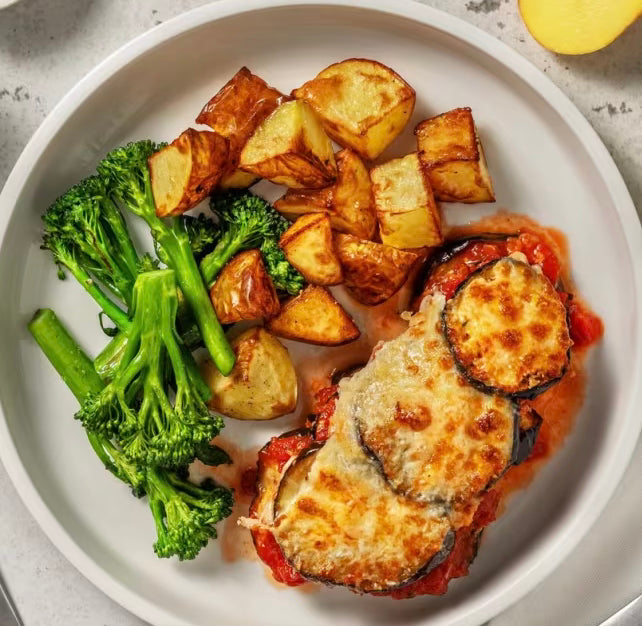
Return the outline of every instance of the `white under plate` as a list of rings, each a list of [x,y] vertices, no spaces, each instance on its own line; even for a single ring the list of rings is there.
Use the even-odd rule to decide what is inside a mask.
[[[33,515],[67,558],[101,589],[142,618],[159,625],[378,625],[390,624],[473,625],[486,620],[531,590],[570,552],[605,506],[629,459],[642,422],[641,373],[642,232],[624,183],[600,140],[573,105],[541,73],[505,45],[461,21],[424,6],[400,0],[336,0],[319,4],[294,0],[223,0],[167,22],[121,49],[80,82],[47,119],[22,154],[0,198],[0,395],[4,417],[0,422],[0,450],[4,464]],[[256,561],[221,562],[219,542],[214,542],[193,562],[159,561],[153,553],[154,525],[145,501],[137,501],[98,464],[74,415],[75,401],[29,337],[25,326],[36,307],[52,306],[93,353],[105,342],[97,328],[96,307],[74,281],[59,282],[48,254],[39,250],[40,216],[55,196],[93,169],[100,155],[129,139],[171,140],[193,121],[201,106],[244,64],[282,91],[291,90],[332,62],[353,56],[374,58],[396,69],[418,92],[416,112],[407,131],[385,155],[396,155],[413,149],[412,126],[421,119],[458,106],[471,106],[482,135],[497,194],[497,207],[508,207],[567,233],[578,287],[605,322],[606,335],[589,362],[589,390],[575,429],[562,451],[540,472],[532,485],[511,501],[507,513],[490,528],[469,577],[453,582],[447,595],[403,601],[359,596],[338,588],[308,594],[276,587]],[[269,423],[230,424],[225,432],[247,447],[287,428],[287,419]],[[445,205],[447,221],[473,219],[495,207]]]

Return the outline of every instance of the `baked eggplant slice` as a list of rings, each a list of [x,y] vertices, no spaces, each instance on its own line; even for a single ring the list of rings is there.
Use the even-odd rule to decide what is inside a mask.
[[[520,233],[481,233],[470,237],[462,237],[446,241],[443,245],[436,249],[435,253],[430,257],[430,261],[427,268],[429,272],[436,267],[449,261],[470,246],[476,243],[494,243],[503,242],[512,237],[518,237]]]
[[[396,588],[421,576],[444,560],[452,549],[454,534],[443,508],[413,501],[394,492],[385,481],[371,459],[367,457],[357,442],[353,429],[340,429],[322,447],[306,451],[287,468],[281,481],[275,503],[275,516],[272,531],[286,558],[303,577],[329,584],[347,586],[359,592],[377,592]]]
[[[562,378],[569,365],[571,341],[569,333],[566,308],[548,279],[537,269],[526,263],[511,257],[505,257],[484,266],[469,276],[457,289],[454,296],[447,302],[443,312],[444,331],[457,365],[469,381],[490,392],[521,397],[534,397]]]
[[[411,318],[408,329],[397,338],[382,345],[367,365],[340,385],[340,400],[349,404],[347,409],[355,422],[360,443],[376,461],[382,473],[396,491],[420,502],[445,504],[449,508],[456,508],[478,496],[500,477],[511,463],[517,442],[517,405],[512,399],[482,392],[463,378],[457,369],[442,331],[441,316],[445,301],[441,293],[425,300],[422,310]]]
[[[283,472],[282,462],[277,461],[275,456],[266,456],[275,439],[288,444],[286,449],[281,450],[282,456],[292,453],[293,457],[312,446],[314,442],[312,430],[305,428],[301,428],[286,432],[265,444],[258,454],[256,485],[256,494],[250,506],[250,516],[265,523],[271,523],[273,516],[273,505],[276,497]]]

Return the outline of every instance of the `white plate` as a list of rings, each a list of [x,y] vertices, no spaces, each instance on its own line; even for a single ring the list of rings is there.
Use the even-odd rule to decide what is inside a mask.
[[[157,28],[119,50],[78,84],[50,115],[23,152],[0,198],[0,285],[0,394],[4,416],[0,421],[0,450],[3,462],[31,512],[61,551],[96,585],[139,616],[158,624],[307,624],[479,624],[534,588],[570,551],[603,509],[628,461],[642,424],[641,357],[642,232],[625,185],[600,140],[572,104],[536,69],[503,44],[467,24],[425,6],[396,0],[335,0],[316,5],[297,0],[228,0],[197,9]],[[95,308],[75,282],[59,283],[48,255],[39,250],[39,216],[53,198],[91,169],[106,150],[131,138],[171,139],[192,122],[201,105],[244,63],[281,90],[290,90],[331,62],[352,56],[376,58],[398,70],[418,91],[416,119],[459,106],[472,106],[484,140],[500,207],[510,207],[563,230],[569,237],[575,274],[580,290],[605,321],[607,334],[590,361],[590,388],[574,432],[562,451],[510,505],[508,511],[490,530],[469,577],[453,583],[447,596],[399,602],[384,598],[359,597],[338,588],[310,594],[276,588],[256,562],[219,563],[219,545],[215,542],[194,562],[159,561],[152,552],[153,521],[144,501],[138,502],[100,467],[72,415],[76,403],[30,339],[24,326],[37,306],[53,306],[86,346],[95,349],[104,342],[96,328]],[[282,422],[229,427],[258,443],[286,426]],[[445,209],[449,221],[477,216],[489,208],[450,206]],[[413,148],[410,131],[388,153],[396,155]]]

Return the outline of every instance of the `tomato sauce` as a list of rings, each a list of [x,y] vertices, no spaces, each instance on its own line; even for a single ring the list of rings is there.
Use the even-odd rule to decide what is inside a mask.
[[[421,578],[397,590],[380,594],[399,599],[427,594],[440,595],[446,592],[451,579],[466,575],[477,550],[482,530],[504,509],[507,497],[530,482],[540,466],[559,449],[572,428],[575,416],[582,404],[585,389],[584,358],[588,348],[603,335],[603,324],[575,292],[571,279],[566,238],[559,231],[542,227],[532,220],[523,216],[505,213],[482,219],[474,224],[451,228],[447,236],[450,240],[493,234],[506,236],[476,241],[464,247],[430,274],[421,297],[437,288],[450,298],[459,285],[475,270],[487,263],[515,252],[523,252],[530,264],[537,264],[555,287],[567,308],[571,337],[574,342],[570,367],[560,382],[529,402],[544,419],[531,456],[520,465],[512,467],[482,499],[470,525],[457,530],[453,548],[446,560]],[[305,423],[309,430],[274,439],[259,452],[259,467],[274,463],[280,470],[290,458],[316,442],[325,441],[329,435],[330,420],[334,411],[338,386],[329,384],[332,370],[366,362],[378,340],[397,337],[407,326],[398,314],[408,305],[411,289],[407,288],[383,305],[369,309],[371,316],[364,315],[366,331],[360,340],[342,352],[333,352],[333,357],[323,371],[303,368],[302,374],[306,405],[315,415]],[[305,581],[287,561],[272,533],[263,528],[251,530],[257,554],[271,570],[276,580],[290,586],[302,585]]]

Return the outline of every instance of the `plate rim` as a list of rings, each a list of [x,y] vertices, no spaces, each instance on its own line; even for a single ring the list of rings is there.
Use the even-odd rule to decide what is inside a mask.
[[[13,168],[0,195],[0,250],[17,200],[33,167],[60,128],[105,81],[143,54],[194,28],[234,15],[274,8],[329,6],[349,7],[401,17],[436,29],[472,46],[524,80],[559,115],[581,144],[599,171],[615,207],[627,243],[638,306],[642,305],[642,256],[634,252],[642,249],[642,228],[631,196],[614,161],[597,133],[567,96],[546,76],[528,60],[511,47],[488,33],[456,16],[411,0],[248,0],[218,0],[183,13],[139,35],[113,52],[86,75],[59,101],[30,139]],[[621,432],[604,460],[601,474],[573,511],[565,515],[557,531],[539,547],[539,561],[500,591],[483,599],[474,614],[459,615],[455,622],[461,626],[477,624],[493,617],[523,597],[560,565],[588,532],[610,500],[633,454],[642,426],[642,385],[631,392],[626,409],[626,429]],[[20,497],[43,531],[68,561],[84,576],[102,591],[132,613],[149,622],[185,626],[194,624],[167,610],[163,609],[132,591],[85,553],[49,509],[26,471],[10,433],[0,398],[0,458]],[[638,358],[634,368],[639,380],[642,367],[642,323],[639,318],[636,323]],[[432,624],[454,624],[449,613],[431,619]]]

